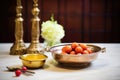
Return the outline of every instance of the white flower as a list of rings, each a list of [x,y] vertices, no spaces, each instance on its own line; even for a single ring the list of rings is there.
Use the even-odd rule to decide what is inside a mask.
[[[57,21],[54,21],[50,20],[52,21],[49,20],[47,21],[42,23],[41,28],[41,33],[42,39],[43,37],[46,41],[50,41],[55,42],[60,40],[65,36],[65,32],[62,25],[58,24]]]

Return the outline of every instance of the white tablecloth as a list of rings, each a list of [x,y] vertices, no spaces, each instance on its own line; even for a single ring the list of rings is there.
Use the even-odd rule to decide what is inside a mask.
[[[17,77],[16,78],[14,72],[8,72],[6,66],[18,65],[22,65],[21,61],[18,56],[9,55],[9,50],[12,45],[11,43],[0,43],[0,80],[120,80],[120,48],[120,44],[118,43],[98,43],[94,44],[97,45],[101,47],[105,47],[106,49],[106,53],[100,54],[99,54],[98,58],[94,61],[92,63],[89,67],[84,68],[80,69],[70,69],[64,68],[57,66],[56,62],[53,59],[51,55],[51,53],[46,53],[47,56],[48,54],[48,58],[46,62],[44,67],[40,69],[33,70],[31,70],[35,72],[35,74],[29,76],[27,75],[22,74],[21,76]]]

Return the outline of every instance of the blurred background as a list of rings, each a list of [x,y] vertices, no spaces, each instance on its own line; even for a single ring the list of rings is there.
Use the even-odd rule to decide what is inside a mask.
[[[120,0],[39,0],[39,7],[40,11],[39,18],[41,19],[40,24],[44,21],[49,20],[52,13],[54,14],[55,20],[57,20],[59,24],[63,25],[65,30],[65,36],[62,40],[62,42],[76,42],[95,43],[119,43],[120,41],[120,17]],[[14,34],[15,26],[15,22],[14,22],[16,15],[16,9],[15,11],[16,4],[16,0],[1,0],[0,5],[0,38],[0,43],[13,43],[15,39]],[[22,0],[22,2],[23,10],[22,10],[24,22],[24,41],[26,42],[30,42],[31,40],[31,20],[32,16],[31,9],[33,8],[33,4],[32,0]],[[45,41],[43,40],[40,35],[40,42],[41,42]]]

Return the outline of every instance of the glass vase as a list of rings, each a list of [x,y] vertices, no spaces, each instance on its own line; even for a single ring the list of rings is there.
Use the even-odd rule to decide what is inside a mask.
[[[49,41],[45,40],[44,43],[44,47],[46,51],[49,51],[49,48],[56,45],[61,43],[61,40],[55,41]]]

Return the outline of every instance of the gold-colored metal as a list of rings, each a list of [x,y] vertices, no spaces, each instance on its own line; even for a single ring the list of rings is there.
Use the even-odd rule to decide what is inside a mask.
[[[39,43],[40,30],[39,29],[39,22],[40,20],[38,16],[40,11],[38,8],[38,0],[33,0],[33,2],[34,2],[32,11],[33,17],[31,21],[32,21],[32,25],[31,36],[31,43],[27,50],[27,53],[38,53],[42,50]]]
[[[22,61],[22,64],[28,68],[34,69],[39,68],[44,66],[45,62],[48,57],[44,54],[40,53],[36,53],[38,54],[26,54],[22,55],[19,57]]]
[[[23,18],[21,17],[22,15],[21,11],[23,7],[21,5],[21,0],[17,0],[16,12],[17,14],[16,13],[15,26],[15,41],[11,48],[10,49],[10,55],[20,55],[25,53],[26,49],[23,39]]]

